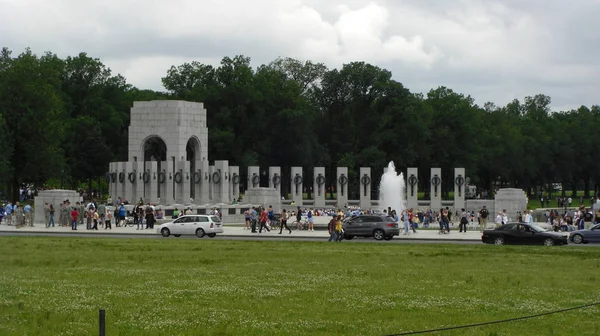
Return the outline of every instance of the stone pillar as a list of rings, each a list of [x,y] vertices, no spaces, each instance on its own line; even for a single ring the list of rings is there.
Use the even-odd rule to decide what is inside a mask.
[[[359,185],[360,187],[360,209],[365,210],[371,209],[371,185],[372,181],[371,176],[371,167],[360,167]]]
[[[241,179],[239,173],[239,166],[230,166],[229,168],[229,172],[230,190],[230,198],[234,199],[237,201],[239,198],[240,194],[239,189],[240,191],[240,187]]]
[[[137,178],[135,168],[136,162],[127,162],[125,166],[126,168],[125,170],[126,174],[125,183],[125,187],[127,198],[131,204],[135,204],[140,200],[136,192],[137,191],[136,182]]]
[[[279,167],[269,167],[269,188],[273,188],[277,190],[280,196],[281,194],[281,185],[282,181],[281,174],[281,168]]]
[[[121,196],[122,200],[126,200],[130,202],[131,202],[130,195],[128,195],[127,180],[127,163],[125,162],[120,162],[119,161],[117,170],[118,172],[117,178],[118,188],[117,188],[119,196]]]
[[[219,161],[215,161],[215,171],[217,174],[213,174],[213,184],[218,191],[217,203],[231,204],[232,200],[230,197],[229,184],[229,166],[228,161],[221,160]]]
[[[337,207],[342,208],[348,205],[348,181],[349,183],[348,174],[348,167],[337,167],[336,177]]]
[[[465,168],[455,168],[454,187],[454,205],[455,213],[459,213],[457,212],[466,207],[465,197],[466,177],[465,172]]]
[[[431,168],[430,192],[430,197],[431,201],[430,206],[433,211],[438,211],[442,208],[441,199],[442,188],[441,172],[441,168]]]
[[[217,191],[214,184],[213,183],[213,175],[215,172],[215,166],[209,166],[208,173],[208,180],[209,198],[209,202],[207,203],[215,203],[218,195],[217,196]]]
[[[325,207],[326,185],[325,168],[323,167],[314,167],[314,173],[313,192],[314,206],[318,208]]]
[[[407,178],[406,184],[407,196],[407,207],[409,208],[418,209],[418,168],[409,167],[406,174]]]
[[[202,161],[196,160],[194,163],[195,171],[191,171],[191,161],[190,164],[190,190],[193,190],[194,192],[190,194],[190,198],[193,198],[192,204],[201,204],[201,187],[200,187],[204,177],[202,170]]]
[[[133,185],[134,189],[135,199],[136,202],[139,202],[140,198],[145,202],[144,197],[144,162],[134,161],[133,163],[133,167],[135,182]]]
[[[206,204],[210,203],[210,196],[209,173],[209,163],[207,160],[203,160],[199,166],[201,170],[200,193],[200,199],[199,204]]]
[[[256,166],[249,166],[248,169],[248,189],[252,188],[256,188],[260,187],[260,167]]]
[[[118,195],[117,182],[118,184],[118,174],[117,169],[118,163],[112,161],[109,165],[110,182],[109,183],[109,192],[110,196],[114,203],[117,199]]]
[[[291,189],[292,199],[296,204],[298,206],[303,206],[303,171],[302,167],[291,167]]]
[[[157,162],[154,161],[150,162],[146,162],[146,167],[147,167],[146,171],[149,175],[149,181],[145,185],[145,196],[146,202],[158,203],[158,192],[159,188],[158,179],[158,166]]]
[[[176,166],[175,170],[173,174],[174,195],[174,199],[176,204],[189,204],[190,200],[189,171],[189,162],[184,160],[176,161]]]
[[[174,189],[173,174],[175,173],[173,161],[169,160],[161,163],[162,172],[160,173],[164,182],[160,183],[161,192],[160,194],[161,204],[174,204]]]

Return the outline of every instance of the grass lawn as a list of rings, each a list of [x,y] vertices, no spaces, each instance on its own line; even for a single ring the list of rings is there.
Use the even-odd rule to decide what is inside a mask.
[[[600,300],[597,284],[600,279],[600,249],[571,247],[522,247],[475,245],[421,245],[354,243],[263,242],[166,239],[127,239],[28,237],[2,237],[0,241],[0,335],[98,335],[97,318],[99,308],[106,308],[107,335],[381,335],[509,318],[575,306]],[[438,335],[600,335],[598,316],[600,309],[596,307],[522,321],[448,332]]]

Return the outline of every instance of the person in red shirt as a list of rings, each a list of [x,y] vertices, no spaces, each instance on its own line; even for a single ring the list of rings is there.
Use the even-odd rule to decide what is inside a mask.
[[[263,226],[269,233],[270,231],[270,229],[266,226],[267,218],[267,211],[263,208],[261,206],[261,212],[259,220],[260,222],[259,234],[262,233]]]
[[[77,230],[77,224],[79,215],[78,211],[76,207],[74,207],[70,215],[71,215],[72,225],[72,230]]]

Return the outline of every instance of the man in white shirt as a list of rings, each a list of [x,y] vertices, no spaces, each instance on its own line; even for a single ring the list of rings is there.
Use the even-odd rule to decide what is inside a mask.
[[[531,214],[530,210],[526,210],[525,213],[526,213],[524,219],[524,223],[529,223],[529,224],[533,223],[533,218]]]

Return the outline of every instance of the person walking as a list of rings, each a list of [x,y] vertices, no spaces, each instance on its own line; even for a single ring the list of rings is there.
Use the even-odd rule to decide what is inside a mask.
[[[280,220],[281,222],[280,226],[280,230],[279,234],[282,234],[282,231],[284,227],[289,231],[289,234],[293,233],[292,232],[287,225],[287,221],[289,217],[287,212],[286,209],[283,209]]]
[[[266,224],[268,219],[267,211],[263,208],[261,206],[261,212],[259,221],[260,221],[259,235],[261,233],[264,227],[267,232],[270,232],[270,230],[267,226]]]
[[[337,216],[333,216],[328,225],[328,229],[330,236],[328,240],[328,242],[335,241],[337,241],[336,227],[337,221]]]

